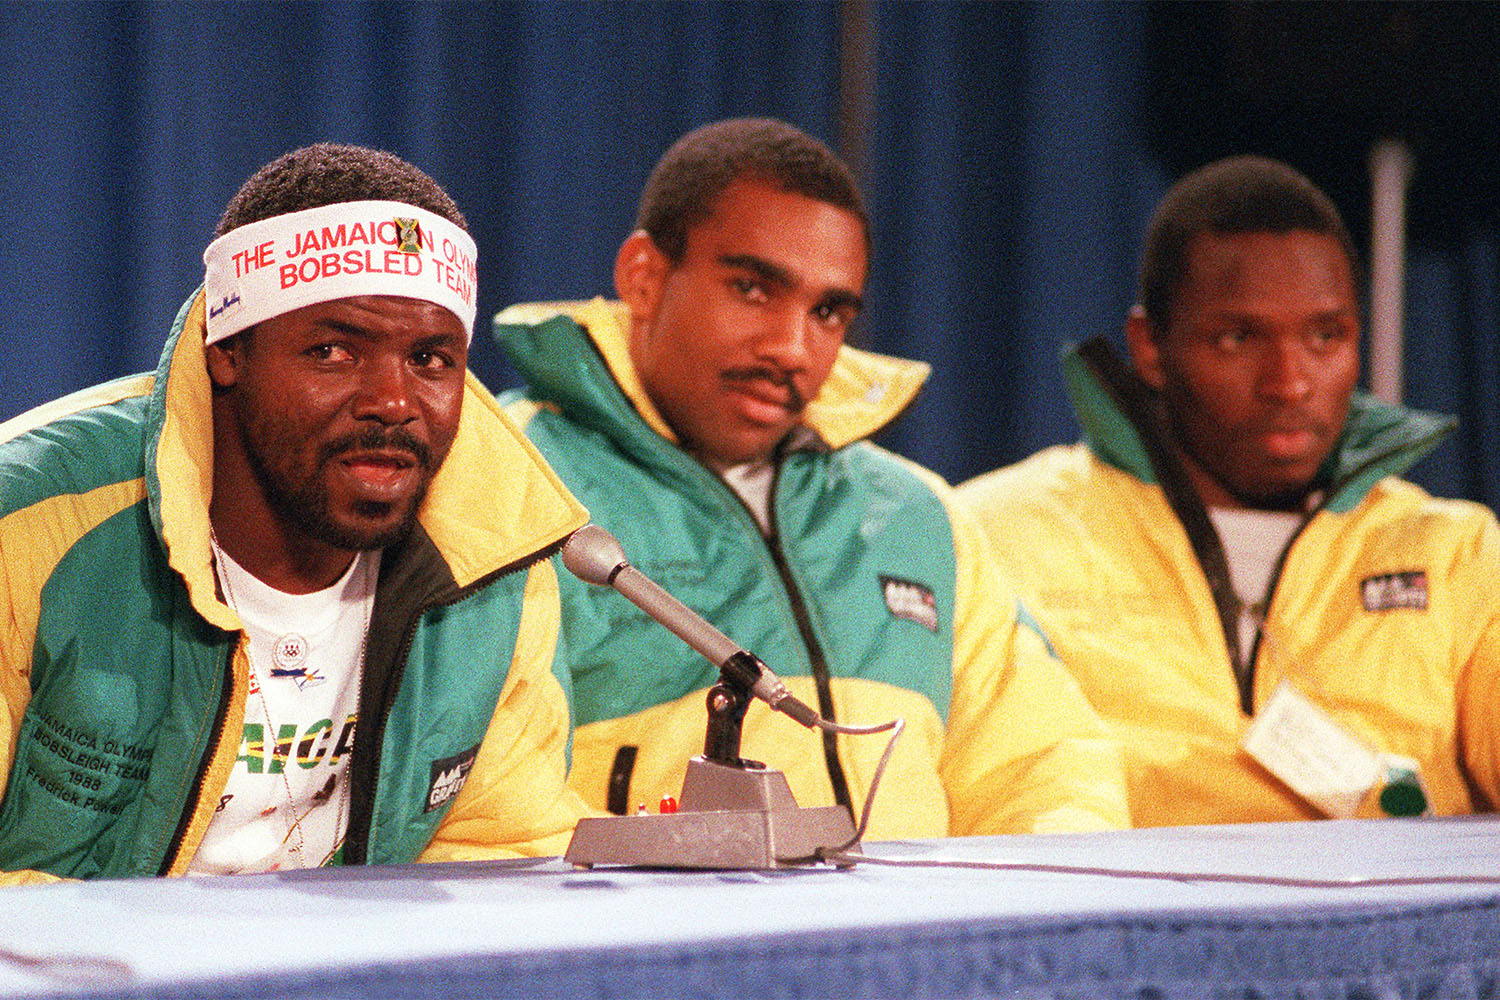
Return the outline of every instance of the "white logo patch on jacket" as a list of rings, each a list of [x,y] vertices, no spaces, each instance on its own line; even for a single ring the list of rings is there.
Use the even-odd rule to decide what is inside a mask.
[[[915,622],[933,632],[938,630],[938,616],[934,592],[919,583],[880,574],[879,579],[885,601],[890,612],[893,616]]]
[[[1366,578],[1360,583],[1361,598],[1364,609],[1370,612],[1379,612],[1400,609],[1427,610],[1429,598],[1427,574],[1423,571],[1416,570],[1385,574]]]
[[[448,802],[459,793],[476,758],[479,746],[431,763],[431,778],[424,811],[431,811],[440,807]]]

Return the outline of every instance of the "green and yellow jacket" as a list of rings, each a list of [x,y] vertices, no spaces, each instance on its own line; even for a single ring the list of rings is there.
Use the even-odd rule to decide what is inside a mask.
[[[1435,499],[1398,476],[1448,433],[1452,420],[1385,405],[1356,393],[1345,430],[1323,470],[1323,498],[1290,541],[1274,578],[1260,638],[1253,649],[1238,650],[1236,606],[1220,542],[1199,502],[1161,471],[1162,439],[1129,403],[1134,375],[1098,344],[1065,358],[1068,386],[1085,431],[1086,443],[1050,448],[1016,465],[972,479],[958,490],[982,521],[1028,604],[1096,707],[1115,726],[1124,747],[1133,819],[1140,825],[1292,820],[1321,815],[1240,750],[1241,736],[1281,682],[1287,680],[1371,748],[1417,760],[1433,812],[1449,814],[1492,809],[1500,803],[1500,535],[1493,512],[1475,503]]]
[[[237,617],[216,592],[206,520],[213,473],[210,386],[204,362],[202,294],[183,306],[155,374],[119,380],[62,399],[0,425],[0,834],[2,880],[181,874],[190,864],[240,752],[248,682],[246,639]],[[457,439],[419,511],[419,525],[403,544],[384,550],[353,742],[350,827],[345,862],[383,863],[559,852],[583,807],[565,783],[567,737],[566,671],[554,671],[558,621],[557,581],[549,555],[587,516],[479,383],[469,375]],[[287,767],[295,750],[285,738],[275,754]]]
[[[496,336],[531,388],[509,408],[567,485],[620,541],[632,563],[765,662],[802,701],[843,722],[872,724],[903,716],[908,724],[873,809],[869,838],[1102,828],[1125,823],[1117,749],[994,570],[976,527],[953,509],[950,490],[938,477],[862,440],[904,409],[925,378],[927,367],[845,348],[805,417],[806,433],[776,458],[770,538],[726,483],[682,450],[640,386],[627,349],[628,313],[618,302],[513,307],[496,318]],[[680,794],[686,761],[703,750],[706,694],[718,671],[613,591],[564,577],[561,586],[576,719],[571,780],[591,805],[624,811]],[[801,805],[862,805],[885,737],[822,737],[757,703],[745,718],[742,754],[783,771]]]

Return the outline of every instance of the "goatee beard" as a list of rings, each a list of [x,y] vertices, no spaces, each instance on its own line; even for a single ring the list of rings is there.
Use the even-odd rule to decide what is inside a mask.
[[[241,430],[245,453],[250,467],[276,517],[300,533],[338,549],[352,551],[381,549],[400,542],[409,535],[431,479],[432,465],[431,449],[402,428],[370,427],[324,444],[319,450],[313,468],[304,483],[288,485],[272,470],[246,430]],[[330,513],[330,498],[320,472],[342,454],[356,450],[402,450],[410,453],[422,474],[417,489],[397,522],[382,530],[364,530],[335,522]],[[392,503],[359,500],[353,507],[358,515],[384,521],[394,508]]]

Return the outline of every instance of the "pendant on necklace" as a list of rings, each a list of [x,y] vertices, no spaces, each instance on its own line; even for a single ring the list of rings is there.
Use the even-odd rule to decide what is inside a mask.
[[[305,637],[296,633],[288,633],[276,638],[273,647],[273,660],[272,677],[290,679],[295,682],[299,690],[322,684],[327,678],[314,670],[310,670],[305,666],[309,651],[309,645]]]
[[[296,633],[288,633],[276,638],[273,648],[273,661],[276,667],[284,671],[290,671],[301,667],[307,658],[308,644],[304,637]]]

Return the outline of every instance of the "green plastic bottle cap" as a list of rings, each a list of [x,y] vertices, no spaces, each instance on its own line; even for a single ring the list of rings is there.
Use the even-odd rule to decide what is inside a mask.
[[[1415,816],[1423,814],[1427,808],[1426,796],[1415,774],[1407,770],[1396,770],[1389,773],[1387,783],[1379,794],[1379,805],[1387,815],[1395,817]]]

